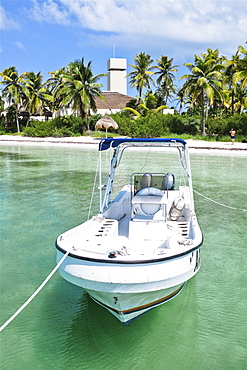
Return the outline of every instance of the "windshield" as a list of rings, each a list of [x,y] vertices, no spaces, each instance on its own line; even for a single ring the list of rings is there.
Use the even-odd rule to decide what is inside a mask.
[[[166,173],[170,173],[174,175],[175,181],[175,185],[174,189],[178,189],[179,186],[187,184],[187,176],[183,166],[184,166],[184,149],[171,147],[165,148],[165,154],[163,148],[155,147],[144,148],[142,147],[126,147],[123,151],[119,151],[118,159],[116,165],[114,180],[109,199],[109,201],[113,200],[122,188],[125,185],[133,183],[133,174],[144,174],[146,173],[153,174],[153,178],[157,178],[158,183],[161,175],[163,178]],[[102,183],[106,184],[109,179],[109,174],[105,174],[102,178]]]

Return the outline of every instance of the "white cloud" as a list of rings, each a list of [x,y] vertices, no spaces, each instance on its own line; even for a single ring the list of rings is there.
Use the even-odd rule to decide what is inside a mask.
[[[59,0],[61,1],[47,0],[42,2],[33,0],[34,5],[32,13],[35,20],[53,22],[61,24],[73,24],[72,20],[78,22],[81,27],[94,31],[127,34],[158,36],[162,35],[171,39],[177,39],[191,41],[192,39],[199,40],[210,40],[221,39],[227,37],[233,37],[242,33],[246,33],[247,29],[245,18],[247,9],[247,5],[246,1],[233,0],[231,1],[209,0],[162,0],[158,1],[154,0],[84,0]]]
[[[17,41],[13,43],[15,44],[14,45],[18,47],[20,49],[25,50],[26,48],[25,47],[21,42]]]
[[[43,1],[42,3],[37,1],[38,0],[33,0],[33,6],[31,10],[29,10],[29,14],[32,19],[37,21],[39,22],[43,22],[54,23],[66,26],[70,24],[69,17],[69,15],[66,8],[59,4],[52,0]]]
[[[86,30],[87,34],[91,34],[87,41],[91,40],[92,43],[99,40],[107,44],[115,37],[121,43],[126,43],[125,48],[129,49],[134,45],[138,44],[143,45],[147,48],[158,42],[173,43],[180,43],[209,44],[216,44],[223,45],[231,51],[233,45],[243,43],[247,37],[247,24],[246,20],[247,8],[247,2],[238,0],[158,0],[56,0],[49,0],[41,1],[33,0],[32,16],[35,20],[74,26]]]
[[[167,37],[176,39],[178,38],[190,41],[192,37],[199,39],[204,39],[208,37],[210,39],[217,38],[221,39],[223,31],[229,29],[226,26],[226,21],[232,25],[232,32],[247,32],[247,27],[244,23],[247,7],[246,1],[204,1],[192,0],[188,1],[174,0],[140,0],[130,1],[108,0],[90,0],[86,1],[76,0],[61,0],[60,2],[69,12],[74,17],[79,21],[82,27],[96,31],[113,32],[127,34],[131,33],[136,34],[157,36],[162,34]]]
[[[4,8],[0,5],[0,29],[3,30],[19,29],[19,25],[17,21],[15,21],[9,17],[8,13],[6,12]]]

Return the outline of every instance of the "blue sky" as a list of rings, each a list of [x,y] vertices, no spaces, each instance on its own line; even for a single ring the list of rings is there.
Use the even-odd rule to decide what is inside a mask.
[[[230,57],[236,52],[239,45],[245,46],[247,38],[247,0],[214,0],[210,1],[206,0],[97,0],[0,0],[0,34],[1,38],[0,53],[0,71],[14,65],[20,73],[27,71],[41,72],[45,80],[49,77],[48,73],[68,65],[72,61],[84,57],[86,62],[91,60],[94,74],[107,73],[107,60],[111,57],[127,57],[128,73],[133,69],[128,65],[133,63],[133,57],[143,51],[151,55],[155,62],[162,54],[174,59],[174,64],[181,66],[176,74],[177,79],[188,72],[187,68],[182,65],[186,62],[193,63],[195,54],[206,52],[207,48],[219,48],[221,54]],[[128,87],[128,93],[131,97],[136,95],[136,90]],[[106,78],[102,78],[103,90],[106,90]]]

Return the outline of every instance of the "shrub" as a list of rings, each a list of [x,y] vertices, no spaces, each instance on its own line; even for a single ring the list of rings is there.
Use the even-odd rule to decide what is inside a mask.
[[[201,118],[197,116],[185,116],[180,118],[183,124],[183,129],[185,134],[194,135],[198,135],[201,131]]]
[[[40,137],[57,136],[61,137],[70,136],[77,136],[83,134],[83,130],[87,128],[84,120],[82,118],[74,116],[63,116],[61,117],[57,117],[51,120],[45,121],[41,121],[31,120],[28,127],[23,129],[23,133],[25,136],[36,137]]]
[[[210,118],[208,119],[206,124],[207,128],[207,133],[210,134],[217,134],[219,137],[226,136],[229,138],[229,132],[232,127],[236,130],[236,134],[240,136],[247,136],[247,115],[246,113],[241,115],[237,114],[232,116],[226,116],[214,118]]]
[[[184,133],[184,125],[179,115],[177,115],[167,114],[164,118],[165,121],[168,129],[169,131],[177,134],[181,134]]]
[[[237,134],[242,135],[246,137],[247,135],[247,113],[239,115],[237,115],[233,116],[235,117],[235,125],[234,122],[230,122],[232,123],[231,127],[228,126],[229,130],[233,127],[235,127]]]
[[[128,136],[133,137],[158,137],[163,136],[167,128],[167,127],[163,119],[165,117],[161,113],[157,113],[146,117],[140,117],[135,119],[131,118],[129,112],[123,113],[125,114],[120,114],[112,115],[112,118],[118,123],[119,127],[118,131],[120,135]]]
[[[47,121],[41,121],[31,120],[28,127],[24,128],[23,132],[24,136],[37,137],[45,137],[52,136],[55,128],[55,122],[54,124],[53,120]]]
[[[118,123],[119,127],[118,131],[120,135],[135,137],[158,137],[165,136],[169,132],[176,134],[183,134],[185,133],[194,135],[198,133],[200,129],[200,118],[195,119],[192,117],[182,117],[179,115],[170,115],[172,114],[164,115],[161,113],[155,113],[150,115],[146,117],[140,117],[135,119],[131,118],[129,110],[124,112],[111,115],[114,120]]]
[[[49,121],[49,122],[53,122],[55,127],[58,129],[67,129],[73,133],[71,134],[82,134],[85,129],[86,129],[86,125],[85,120],[84,121],[81,117],[77,117],[73,115],[69,115],[71,116],[67,116],[57,117]]]
[[[206,124],[206,130],[208,135],[220,135],[224,134],[227,130],[227,127],[228,123],[226,119],[217,117],[215,118],[210,117],[207,121]]]

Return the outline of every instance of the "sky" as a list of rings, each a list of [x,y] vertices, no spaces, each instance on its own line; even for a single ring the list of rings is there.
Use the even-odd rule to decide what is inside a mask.
[[[189,73],[189,69],[182,64],[187,62],[194,63],[194,54],[199,55],[206,52],[208,48],[213,49],[219,48],[220,54],[229,58],[235,54],[239,45],[246,46],[247,34],[247,0],[202,0],[80,0],[0,0],[0,70],[15,66],[20,74],[24,72],[32,71],[36,73],[41,72],[45,82],[49,77],[48,72],[52,72],[66,66],[74,60],[84,58],[86,63],[92,60],[92,68],[94,75],[107,73],[107,60],[112,57],[127,58],[127,74],[134,69],[128,65],[134,64],[134,56],[142,52],[151,55],[155,65],[157,60],[163,55],[173,58],[173,65],[180,65],[176,74],[176,84],[182,84],[178,80],[183,75]],[[135,97],[138,93],[128,85],[128,95]],[[100,81],[103,85],[102,90],[107,90],[107,80],[104,76]]]

